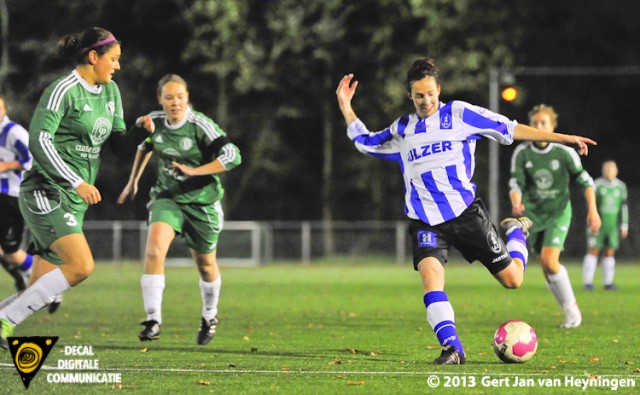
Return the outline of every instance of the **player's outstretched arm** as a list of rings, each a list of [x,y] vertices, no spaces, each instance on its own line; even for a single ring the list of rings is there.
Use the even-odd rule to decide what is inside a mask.
[[[581,155],[588,155],[588,145],[597,145],[597,142],[589,138],[576,135],[570,135],[558,133],[551,133],[538,129],[522,124],[518,124],[514,130],[514,139],[520,140],[556,142],[568,145],[573,145]]]
[[[354,76],[353,74],[348,74],[343,77],[339,83],[336,92],[338,103],[347,125],[350,124],[358,118],[353,109],[351,103],[359,82],[353,80]]]
[[[117,204],[124,204],[127,198],[133,199],[136,195],[138,190],[138,183],[141,176],[153,152],[146,152],[142,150],[138,149],[136,152],[136,154],[130,177],[127,183],[123,189],[117,200]]]

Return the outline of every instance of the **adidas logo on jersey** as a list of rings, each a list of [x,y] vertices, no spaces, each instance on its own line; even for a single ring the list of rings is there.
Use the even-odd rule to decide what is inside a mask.
[[[88,112],[92,111],[92,107],[87,104],[85,104],[83,108],[83,111]]]
[[[159,135],[153,140],[158,143],[163,143],[163,140],[161,135]]]

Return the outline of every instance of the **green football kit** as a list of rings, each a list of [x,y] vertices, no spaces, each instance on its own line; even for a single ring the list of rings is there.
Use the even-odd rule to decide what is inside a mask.
[[[152,152],[158,156],[158,169],[157,182],[150,192],[151,200],[148,205],[149,213],[149,223],[162,222],[169,224],[179,234],[185,237],[188,246],[201,253],[208,253],[216,250],[218,238],[223,226],[223,213],[220,201],[223,197],[224,191],[218,175],[211,175],[188,177],[171,165],[173,161],[195,168],[218,159],[227,171],[241,164],[241,157],[239,149],[227,139],[226,133],[212,120],[201,113],[188,109],[184,119],[179,124],[169,125],[164,111],[154,111],[149,114],[155,125],[155,131],[138,148],[144,152]]]
[[[560,144],[551,143],[543,149],[538,148],[530,141],[517,146],[512,156],[510,188],[511,192],[517,191],[522,194],[522,202],[525,208],[525,215],[531,219],[533,223],[528,240],[531,251],[539,254],[542,247],[556,247],[563,249],[571,221],[572,212],[569,186],[572,180],[584,188],[593,187],[593,181],[590,175],[583,169],[581,161],[575,150]]]
[[[595,180],[596,198],[596,203],[602,222],[602,224],[597,234],[593,234],[588,228],[588,247],[599,250],[608,247],[616,250],[619,246],[619,233],[620,229],[628,230],[628,224],[627,188],[625,183],[616,178],[610,181],[602,177]]]
[[[30,251],[55,264],[61,264],[60,258],[49,249],[50,244],[66,234],[83,233],[82,228],[84,216],[88,206],[74,190],[83,182],[94,185],[99,168],[102,146],[112,132],[126,131],[119,88],[113,81],[105,85],[90,85],[75,70],[69,74],[60,78],[46,88],[35,110],[29,130],[29,149],[33,156],[33,167],[26,173],[20,188],[20,209],[31,231],[32,241]]]

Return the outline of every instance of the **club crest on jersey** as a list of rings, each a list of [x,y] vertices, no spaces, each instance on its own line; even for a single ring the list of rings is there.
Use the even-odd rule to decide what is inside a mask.
[[[181,149],[184,151],[187,151],[193,147],[193,143],[192,139],[191,139],[187,137],[181,139],[179,144]]]
[[[108,101],[106,104],[106,110],[108,114],[113,115],[115,114],[115,103],[112,101]]]
[[[451,113],[449,112],[442,112],[440,115],[440,129],[451,129],[452,127],[452,120]]]
[[[437,241],[436,235],[434,232],[430,231],[418,231],[417,236],[418,247],[430,247],[435,248],[437,245]]]
[[[492,231],[491,231],[487,233],[487,242],[492,251],[498,253],[501,249],[501,247],[500,242],[497,235]]]
[[[552,170],[558,170],[560,167],[559,161],[556,159],[552,159],[550,163],[550,166]]]
[[[108,137],[110,133],[112,127],[111,122],[107,119],[103,117],[99,117],[95,122],[92,130],[90,134],[90,138],[94,146],[98,146],[102,144]]]
[[[537,188],[541,190],[545,190],[551,187],[553,183],[553,176],[551,172],[546,169],[540,169],[534,173],[533,177]]]

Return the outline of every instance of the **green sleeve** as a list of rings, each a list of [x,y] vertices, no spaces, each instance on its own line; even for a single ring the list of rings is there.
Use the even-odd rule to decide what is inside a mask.
[[[573,149],[566,149],[567,156],[566,161],[569,172],[577,184],[581,186],[585,189],[589,187],[594,188],[594,183],[593,179],[583,167],[579,156],[577,152]]]
[[[52,105],[51,96],[56,95],[54,90],[55,84],[45,90],[35,110],[29,130],[30,137],[29,142],[29,149],[32,154],[35,163],[37,163],[42,172],[55,183],[65,189],[73,189],[80,185],[84,180],[74,172],[60,156],[54,143],[54,136],[62,120],[63,116],[69,107],[70,103],[67,95],[63,96],[56,105]]]
[[[625,229],[628,229],[629,217],[627,199],[628,196],[626,184],[622,183],[622,201],[620,215],[621,223],[621,227]]]
[[[522,195],[526,185],[526,180],[524,170],[524,163],[525,159],[524,150],[525,145],[519,145],[514,152],[512,156],[511,163],[511,177],[509,183],[510,189],[510,193],[512,192],[519,191]]]

